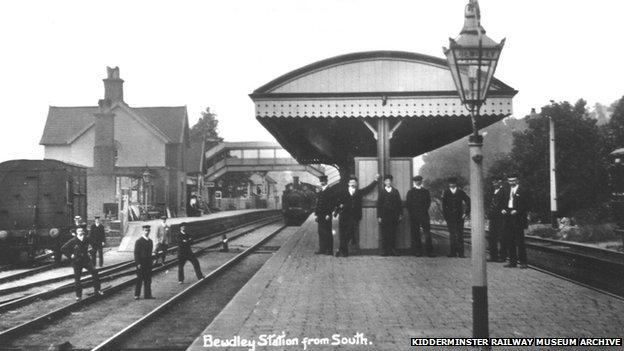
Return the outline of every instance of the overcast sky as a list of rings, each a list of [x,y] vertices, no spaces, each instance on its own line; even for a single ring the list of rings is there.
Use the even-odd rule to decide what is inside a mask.
[[[441,47],[458,34],[463,24],[463,9],[468,0],[405,0],[223,1],[55,1],[3,1],[0,5],[0,68],[0,92],[3,120],[0,130],[0,161],[17,158],[42,158],[44,149],[38,145],[49,106],[94,106],[102,96],[106,66],[119,66],[124,83],[125,100],[131,107],[187,105],[191,126],[207,106],[218,114],[220,134],[227,140],[273,140],[256,121],[252,102],[247,95],[263,84],[298,67],[326,58],[352,52],[375,50],[403,50],[442,57]],[[507,39],[496,76],[521,92],[514,98],[515,117],[524,117],[532,107],[541,107],[552,99],[574,101],[583,97],[592,105],[597,102],[609,104],[624,94],[624,74],[621,17],[624,7],[620,1],[600,0],[537,1],[481,0],[482,24],[494,40]]]

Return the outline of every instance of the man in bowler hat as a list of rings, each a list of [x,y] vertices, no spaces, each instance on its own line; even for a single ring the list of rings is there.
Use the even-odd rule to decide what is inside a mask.
[[[463,237],[464,221],[470,214],[470,199],[464,191],[458,187],[458,180],[454,177],[448,178],[448,187],[444,192],[442,198],[443,215],[447,224],[449,232],[450,250],[448,257],[464,257],[464,246]]]
[[[410,218],[411,240],[411,249],[413,254],[417,256],[422,256],[423,252],[421,238],[421,228],[425,238],[425,254],[430,257],[435,256],[433,252],[432,241],[430,230],[430,221],[429,210],[431,202],[430,192],[423,187],[423,177],[419,175],[413,178],[413,187],[406,193],[406,205]]]
[[[391,255],[396,256],[397,254],[395,250],[395,238],[398,225],[402,218],[402,202],[398,190],[392,186],[393,176],[388,174],[384,176],[384,186],[379,192],[379,196],[377,202],[377,215],[378,221],[381,225],[383,256]]]
[[[94,284],[94,294],[102,295],[100,289],[99,276],[92,263],[89,253],[91,246],[89,242],[85,237],[86,225],[76,227],[76,236],[71,239],[61,247],[61,252],[70,258],[74,274],[76,300],[80,300],[82,297],[82,292],[81,277],[83,268],[91,274]]]
[[[144,286],[144,295],[145,299],[149,299],[153,298],[151,292],[152,262],[153,241],[148,237],[151,229],[150,225],[143,225],[142,230],[143,228],[142,236],[135,241],[134,251],[134,255],[137,277],[134,299],[139,299],[142,285]]]
[[[339,214],[339,225],[340,247],[336,254],[337,257],[340,256],[348,257],[348,243],[355,240],[355,235],[362,217],[362,197],[368,193],[376,186],[380,175],[376,175],[374,180],[363,189],[358,189],[358,179],[353,174],[349,178],[347,188],[341,191],[338,195],[336,206],[335,216]]]
[[[492,189],[490,195],[490,200],[488,208],[488,214],[489,226],[488,235],[489,249],[488,249],[490,258],[487,261],[494,262],[504,262],[508,254],[506,247],[506,243],[503,237],[504,233],[504,216],[502,212],[506,207],[509,196],[508,191],[503,185],[502,177],[494,176],[492,180]]]
[[[99,257],[99,267],[103,267],[103,248],[105,244],[106,239],[105,234],[105,230],[104,225],[100,221],[100,217],[95,215],[94,220],[94,224],[91,225],[90,229],[90,233],[89,237],[93,250],[91,258],[92,259],[92,263],[95,267],[96,261],[96,257]]]
[[[198,261],[191,249],[192,238],[186,231],[186,223],[182,222],[179,226],[178,245],[178,258],[179,262],[178,271],[178,280],[181,285],[184,281],[184,266],[186,261],[190,261],[193,266],[198,280],[204,278]]]
[[[321,189],[317,196],[317,199],[315,211],[316,221],[318,224],[319,250],[314,253],[319,254],[333,255],[333,249],[332,224],[331,217],[333,208],[332,203],[332,198],[327,183],[328,179],[325,175],[318,177],[321,185]]]
[[[528,225],[527,213],[529,204],[529,194],[527,190],[519,184],[518,175],[514,173],[508,176],[508,181],[510,188],[507,194],[506,205],[502,212],[504,216],[506,233],[508,240],[507,247],[509,251],[509,263],[503,267],[516,267],[518,260],[521,268],[527,268],[527,257],[525,245],[524,231]]]

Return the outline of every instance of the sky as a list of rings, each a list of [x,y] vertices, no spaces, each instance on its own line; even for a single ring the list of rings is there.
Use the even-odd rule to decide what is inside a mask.
[[[457,36],[462,26],[465,0],[378,0],[164,1],[56,1],[4,1],[0,3],[0,68],[0,100],[3,112],[0,127],[0,161],[19,158],[43,158],[43,148],[39,144],[49,106],[95,106],[102,97],[106,66],[119,66],[124,83],[124,99],[131,107],[187,105],[190,125],[194,124],[207,106],[218,115],[220,135],[229,141],[274,140],[255,119],[253,103],[248,96],[254,89],[287,72],[316,61],[346,53],[375,50],[401,50],[443,57],[442,46],[448,45],[448,38]],[[586,99],[591,107],[597,102],[609,104],[624,95],[624,75],[621,15],[624,5],[621,1],[599,0],[538,1],[480,0],[482,24],[494,40],[508,38],[496,73],[497,78],[520,91],[514,99],[514,117],[520,118],[551,101]]]

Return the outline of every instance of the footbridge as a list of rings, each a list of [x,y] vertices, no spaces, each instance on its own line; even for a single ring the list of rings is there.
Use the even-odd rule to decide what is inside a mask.
[[[205,160],[206,164],[205,181],[214,181],[223,175],[230,172],[258,172],[281,171],[305,171],[317,177],[325,174],[325,168],[321,165],[304,165],[300,164],[284,149],[279,144],[271,142],[222,142],[205,152]]]

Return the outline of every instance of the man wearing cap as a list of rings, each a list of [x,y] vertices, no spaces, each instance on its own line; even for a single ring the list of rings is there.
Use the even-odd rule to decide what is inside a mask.
[[[448,188],[443,192],[442,201],[443,215],[448,227],[449,232],[450,250],[448,257],[464,257],[464,246],[463,237],[464,221],[470,214],[470,198],[463,190],[458,188],[458,180],[454,177],[448,178]]]
[[[317,199],[315,211],[316,221],[318,224],[319,250],[314,253],[319,254],[333,255],[333,249],[332,224],[331,218],[332,210],[333,209],[331,196],[327,184],[327,176],[320,176],[319,178],[321,189],[317,196]]]
[[[150,225],[145,224],[142,228],[143,229],[142,236],[135,241],[134,252],[134,257],[136,268],[137,279],[135,289],[134,300],[139,299],[142,286],[144,287],[144,298],[149,299],[153,298],[151,292],[152,262],[153,241],[148,237],[151,229]]]
[[[203,276],[199,263],[197,259],[192,251],[191,247],[192,239],[190,235],[186,233],[186,223],[182,222],[179,226],[178,245],[178,258],[179,262],[178,271],[178,280],[181,285],[184,281],[184,266],[186,261],[190,261],[194,268],[194,270],[198,280],[203,278]]]
[[[97,265],[96,264],[96,256],[99,256],[99,267],[103,267],[103,247],[105,244],[105,229],[103,225],[100,221],[100,217],[95,215],[94,222],[90,228],[90,232],[89,236],[90,242],[93,248],[91,259],[93,266]]]
[[[74,274],[76,300],[80,300],[82,297],[82,290],[81,279],[82,269],[87,270],[91,274],[94,286],[94,294],[101,295],[99,279],[98,273],[91,262],[89,253],[90,247],[89,241],[85,237],[86,226],[79,226],[76,230],[76,236],[63,245],[60,251],[67,256],[71,261]]]
[[[504,217],[502,212],[506,207],[508,198],[509,198],[508,190],[504,188],[502,178],[498,176],[494,176],[492,179],[492,190],[490,194],[490,202],[488,208],[489,230],[488,229],[489,253],[490,257],[487,261],[494,262],[504,262],[507,255],[506,245],[503,239]]]
[[[505,208],[500,212],[504,215],[505,226],[507,237],[507,247],[509,251],[509,263],[503,267],[516,267],[519,261],[521,268],[527,268],[527,258],[524,237],[524,230],[528,225],[527,214],[529,202],[529,195],[525,188],[520,186],[517,174],[513,173],[508,176],[508,182],[510,186],[505,203]]]
[[[377,201],[377,215],[378,221],[381,225],[382,245],[383,252],[381,256],[393,255],[391,256],[396,256],[397,254],[395,250],[395,236],[397,227],[402,218],[402,211],[403,213],[402,202],[398,190],[392,186],[393,176],[388,174],[384,176],[384,188],[379,191],[379,197]]]
[[[430,223],[429,210],[431,202],[430,192],[423,187],[423,177],[419,175],[413,178],[413,187],[406,193],[406,205],[410,218],[411,240],[411,246],[412,254],[419,256],[423,255],[421,239],[421,227],[425,237],[425,254],[430,257],[434,256],[433,252],[432,241],[430,230]]]
[[[157,237],[157,242],[155,250],[155,253],[157,257],[156,262],[159,256],[162,260],[162,264],[164,265],[166,257],[168,247],[169,239],[170,233],[169,235],[170,227],[167,221],[167,217],[162,215],[161,220],[161,224],[157,228],[156,239]]]
[[[349,177],[347,189],[343,190],[337,195],[336,208],[333,216],[339,215],[339,235],[340,247],[336,254],[337,257],[340,256],[348,257],[348,243],[355,240],[355,236],[362,216],[362,198],[376,186],[380,175],[376,175],[374,180],[364,188],[358,190],[358,179],[353,174]]]

